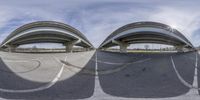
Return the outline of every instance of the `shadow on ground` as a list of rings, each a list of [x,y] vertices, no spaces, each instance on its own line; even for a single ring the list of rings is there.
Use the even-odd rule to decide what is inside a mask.
[[[81,71],[70,78],[62,81],[58,81],[55,85],[45,90],[35,92],[23,93],[12,93],[0,92],[0,97],[8,99],[14,99],[37,100],[48,100],[63,99],[67,100],[68,99],[81,99],[88,98],[92,96],[94,91],[94,79],[95,79],[93,75],[87,75],[82,73],[82,71]],[[11,89],[17,90],[20,89],[30,89],[44,85],[45,83],[38,83],[26,80],[21,78],[14,73],[10,74],[12,73],[1,72],[0,75],[0,88]],[[95,67],[95,63],[94,61],[90,61],[86,64],[85,68],[91,67]],[[6,66],[2,60],[1,59],[0,63],[4,70],[9,71],[9,70]],[[95,56],[93,55],[94,56],[90,59],[94,59]]]
[[[47,84],[45,83],[39,83],[27,80],[24,79],[17,75],[9,69],[5,63],[4,63],[2,59],[0,59],[0,68],[1,66],[0,71],[0,88],[7,89],[17,90],[20,89],[30,89],[41,86],[42,85]]]
[[[157,54],[134,53],[121,53],[99,52],[97,53],[98,59],[98,70],[107,70],[123,66],[127,63],[133,62],[146,59],[151,57],[151,60],[139,63],[130,64],[125,68],[120,71],[104,75],[99,75],[100,84],[104,92],[110,95],[119,97],[132,98],[158,98],[173,97],[181,95],[186,93],[190,90],[188,87],[184,86],[178,78],[173,68],[171,63],[170,56],[173,56],[176,67],[180,74],[188,83],[192,84],[193,80],[194,72],[195,56],[194,52],[181,54],[177,53],[167,53],[163,54],[155,53]],[[89,98],[93,95],[94,91],[95,76],[88,74],[84,74],[84,69],[89,69],[95,71],[95,56],[94,54],[90,60],[82,70],[70,78],[62,81],[57,82],[55,85],[48,89],[36,92],[24,93],[12,93],[0,92],[0,97],[8,99],[43,100],[49,100],[62,99],[66,100],[71,99],[82,99]],[[0,64],[1,69],[6,70],[0,73],[0,88],[19,90],[20,89],[30,89],[44,85],[45,83],[40,83],[26,80],[18,76],[14,73],[10,73],[11,71],[7,67],[1,59]],[[200,81],[200,78],[197,79]]]
[[[170,56],[173,55],[174,56],[174,60],[176,64],[177,69],[180,73],[180,74],[188,83],[192,84],[193,80],[194,70],[194,60],[190,59],[188,59],[188,56],[195,57],[193,53],[180,54],[172,53],[158,54],[160,53],[154,54],[129,54],[127,57],[127,54],[124,54],[124,58],[120,58],[122,54],[112,53],[110,57],[107,53],[109,52],[98,52],[98,60],[103,60],[113,62],[123,61],[124,62],[130,62],[130,58],[133,61],[137,60],[135,59],[143,59],[151,57],[152,59],[148,61],[140,63],[132,64],[129,65],[124,69],[115,73],[110,74],[106,75],[101,75],[99,76],[100,82],[100,84],[104,92],[110,95],[119,97],[134,98],[158,98],[173,97],[181,95],[187,93],[189,90],[189,88],[183,85],[178,78],[172,66],[171,59],[170,61]],[[120,66],[106,64],[102,63],[98,63],[98,69],[104,68],[103,69],[114,67],[118,67]],[[129,57],[133,56],[137,58],[133,59]],[[187,57],[183,57],[184,54]]]

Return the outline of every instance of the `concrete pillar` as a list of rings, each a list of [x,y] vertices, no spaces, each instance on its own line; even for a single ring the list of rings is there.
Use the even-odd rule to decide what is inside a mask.
[[[9,52],[15,52],[15,49],[18,47],[15,45],[7,45],[8,51]]]
[[[121,53],[126,52],[127,52],[127,47],[130,45],[126,43],[121,41],[112,40],[112,42],[119,45],[120,47],[120,52],[123,52]]]
[[[65,45],[66,50],[65,48],[66,52],[72,52],[73,50],[73,44],[65,44]]]
[[[184,46],[175,46],[175,47],[178,53],[179,52],[184,52]]]
[[[76,41],[72,41],[68,42],[64,43],[66,44],[62,44],[65,46],[66,50],[66,52],[72,52],[73,50],[73,46],[78,42]]]
[[[128,45],[126,44],[122,44],[124,45],[119,45],[120,47],[120,52],[127,52],[127,49]]]

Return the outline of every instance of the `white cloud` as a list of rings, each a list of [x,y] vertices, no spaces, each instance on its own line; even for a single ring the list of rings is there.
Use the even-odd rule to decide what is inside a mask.
[[[88,0],[85,1],[79,0],[68,1],[64,0],[47,0],[49,1],[43,0],[44,1],[38,0],[31,1],[23,0],[19,1],[8,0],[4,1],[0,1],[0,16],[4,16],[0,20],[0,30],[6,30],[0,33],[0,42],[12,31],[16,28],[22,25],[33,21],[42,20],[51,20],[60,21],[73,26],[83,32],[94,45],[97,48],[103,40],[112,32],[118,28],[126,24],[135,22],[140,21],[156,21],[168,24],[174,26],[193,42],[197,40],[192,39],[194,31],[199,30],[199,17],[200,13],[195,9],[199,9],[198,2],[193,3],[186,1],[172,1],[174,2],[166,1],[165,2],[158,0],[139,0],[141,1],[136,0],[132,1],[128,0],[98,0],[100,1]],[[7,25],[9,28],[4,29]],[[14,20],[16,24],[12,24]]]
[[[47,11],[49,10],[43,10],[39,8],[35,9],[28,9],[23,7],[17,8],[19,7],[14,8],[9,6],[1,6],[0,9],[0,15],[2,18],[0,20],[0,42],[4,40],[6,37],[7,36],[18,27],[22,26],[21,25],[29,23],[34,21],[41,20],[53,20],[62,22],[64,21],[63,17],[64,18],[61,13],[49,12]],[[5,31],[2,31],[3,30]]]
[[[1,10],[0,13],[1,18],[0,19],[0,27],[2,27],[6,25],[13,17],[13,14],[5,9],[3,10]],[[2,9],[1,7],[0,9]]]
[[[171,26],[175,28],[181,32],[183,34],[189,39],[192,41],[192,36],[194,32],[195,31],[200,28],[199,25],[200,25],[199,21],[200,14],[199,12],[195,12],[191,10],[180,10],[180,8],[164,7],[162,7],[159,12],[157,12],[151,16],[150,15],[149,20],[155,21],[159,22],[164,23]]]
[[[80,19],[85,30],[84,31],[84,32],[89,39],[90,40],[91,40],[95,47],[97,47],[102,43],[104,39],[114,31],[120,27],[121,27],[124,25],[138,21],[143,21],[149,17],[147,16],[145,16],[150,14],[155,11],[151,9],[151,13],[150,13],[149,9],[141,8],[140,9],[144,12],[142,12],[134,7],[128,7],[122,8],[123,6],[127,6],[125,5],[119,5],[115,7],[106,7],[108,6],[99,7],[94,9],[84,10],[79,11],[80,14],[79,15],[81,19]],[[118,9],[119,8],[121,9]]]

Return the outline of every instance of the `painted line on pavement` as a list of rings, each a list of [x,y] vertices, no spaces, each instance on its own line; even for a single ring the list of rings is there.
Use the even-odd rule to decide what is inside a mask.
[[[120,67],[114,68],[107,70],[100,70],[96,69],[98,71],[98,75],[104,75],[114,73],[122,70],[126,68],[128,65],[136,63],[140,63],[151,60],[151,58],[147,58],[147,59],[140,60],[128,63],[127,63]],[[71,71],[74,71],[70,68],[68,67],[70,67],[78,69],[82,71],[82,73],[94,75],[96,75],[96,72],[94,68],[93,70],[91,69],[84,69],[84,67],[80,67],[69,63],[69,62],[64,61],[60,61],[64,64],[68,66],[65,67]],[[97,64],[97,63],[98,62],[94,63]]]
[[[14,61],[10,61],[12,60],[9,61],[9,60],[4,62],[28,62],[34,61],[38,63],[37,66],[25,71],[8,71],[0,68],[0,71],[10,73],[25,73],[33,71],[40,67],[41,63],[40,61],[35,59],[30,59],[32,60],[22,61],[24,60]]]
[[[114,62],[110,62],[98,60],[96,62],[96,59],[90,59],[90,60],[95,62],[107,64],[112,65],[123,65],[128,63],[124,63]],[[83,55],[79,55],[79,57],[84,58],[88,55],[86,54],[81,54]],[[136,57],[131,57],[132,59],[136,59]],[[95,55],[97,55],[96,53]],[[74,61],[76,61],[75,59]],[[128,56],[127,55],[127,57],[128,57]]]
[[[178,78],[181,82],[181,83],[187,87],[192,88],[193,88],[193,86],[184,80],[181,76],[177,70],[172,56],[170,57],[171,59],[172,65],[176,74]]]
[[[63,63],[61,68],[53,80],[45,85],[42,86],[37,88],[32,89],[18,90],[6,89],[0,88],[1,93],[2,92],[17,93],[21,93],[34,92],[43,90],[47,89],[51,87],[55,84],[56,84],[57,80],[58,81],[62,74],[64,69],[65,63],[64,65]],[[65,60],[66,62],[67,57],[66,55]]]
[[[98,78],[98,74],[99,74],[97,70],[98,70],[98,64],[97,60],[98,62],[97,57],[97,51],[94,53],[96,54],[95,57],[95,62],[96,60],[95,65],[95,74]]]

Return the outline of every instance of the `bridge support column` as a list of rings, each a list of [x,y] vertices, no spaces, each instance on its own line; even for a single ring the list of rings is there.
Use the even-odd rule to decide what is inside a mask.
[[[15,45],[7,45],[8,51],[9,52],[15,52],[15,49],[18,47]]]
[[[66,52],[72,52],[73,50],[73,46],[77,43],[77,39],[76,41],[66,42],[64,45],[66,49],[65,48]]]
[[[130,45],[126,43],[121,41],[112,40],[112,42],[119,45],[120,47],[120,52],[127,52],[127,47]]]
[[[72,52],[73,50],[73,44],[65,44],[65,48],[66,52]]]
[[[184,52],[184,46],[175,46],[175,47],[178,53],[179,52]]]
[[[127,52],[127,49],[128,45],[126,44],[122,44],[124,45],[120,45],[120,52]]]

